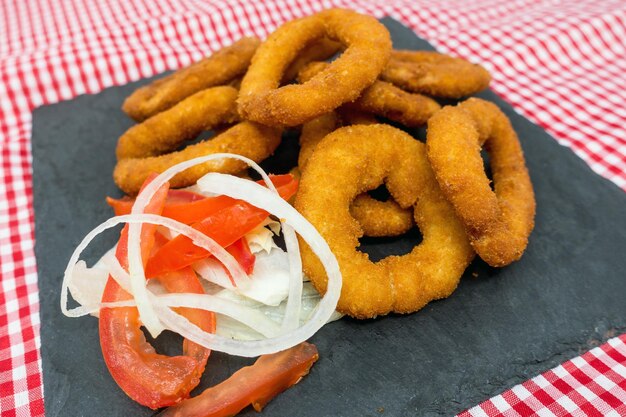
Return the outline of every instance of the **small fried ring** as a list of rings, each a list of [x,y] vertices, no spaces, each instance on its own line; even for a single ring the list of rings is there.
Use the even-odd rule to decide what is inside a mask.
[[[362,92],[360,97],[353,102],[344,104],[343,108],[353,108],[360,111],[374,114],[402,124],[408,127],[416,127],[424,125],[433,114],[441,108],[435,100],[420,94],[412,94],[401,89],[388,82],[378,80]],[[305,67],[299,72],[298,79],[303,83],[331,65],[325,62],[313,62]]]
[[[397,236],[407,232],[414,224],[412,210],[400,207],[392,198],[386,201],[377,201],[366,193],[356,197],[350,207],[350,212],[360,225],[365,236],[379,237],[386,236]],[[318,117],[303,125],[300,140],[300,151],[298,162],[300,171],[305,170],[307,162],[319,142],[328,134],[335,130],[341,122],[334,111]],[[346,110],[345,114],[341,113],[341,120],[350,124],[376,124],[376,120],[372,117]]]
[[[151,117],[143,122],[133,126],[129,129],[119,138],[116,151],[118,160],[128,158],[140,158],[160,155],[174,150],[185,141],[193,139],[203,131],[212,129],[221,124],[228,124],[236,122],[238,118],[236,103],[238,92],[235,88],[227,86],[206,89],[186,98],[172,107]]]
[[[491,77],[489,72],[479,65],[473,64],[463,59],[449,56],[435,52],[425,51],[394,50],[391,55],[391,59],[382,73],[381,78],[403,89],[416,93],[423,93],[437,97],[452,98],[459,98],[472,95],[488,87]]]
[[[373,17],[358,14],[352,11],[339,9],[329,9],[313,15],[286,23],[275,31],[258,49],[247,72],[242,81],[239,99],[239,113],[245,118],[269,125],[278,125],[295,126],[335,109],[342,104],[356,99],[363,90],[374,82],[387,63],[391,49],[391,41],[389,33],[385,27]],[[299,85],[292,84],[278,88],[284,72],[290,63],[294,61],[302,49],[325,36],[346,46],[345,51],[325,70],[306,83]]]
[[[338,260],[343,278],[341,295],[337,308],[341,312],[359,318],[369,318],[393,312],[406,313],[416,311],[432,300],[449,296],[456,287],[462,274],[474,255],[462,225],[456,217],[452,208],[441,193],[427,159],[425,146],[400,130],[387,125],[360,125],[341,128],[326,136],[318,145],[302,175],[295,206],[316,228],[325,239]],[[356,196],[380,185],[383,181],[396,201],[403,207],[414,206],[415,220],[423,235],[423,241],[405,256],[390,256],[376,263],[370,261],[368,255],[357,250],[362,233],[360,227],[349,211],[349,207]],[[302,244],[302,259],[305,272],[320,292],[325,292],[327,279],[323,268],[309,247]],[[319,192],[321,183],[325,192]]]
[[[189,96],[207,88],[227,84],[235,78],[240,76],[247,70],[252,57],[260,43],[259,39],[253,37],[243,38],[229,46],[217,51],[210,56],[190,66],[179,70],[146,86],[141,87],[135,91],[126,99],[122,107],[123,111],[136,121],[142,121],[156,114],[169,108]]]
[[[446,106],[428,121],[427,141],[428,157],[443,192],[464,224],[472,245],[480,257],[491,266],[498,267],[507,265],[521,257],[528,243],[528,238],[534,226],[535,206],[534,193],[519,140],[506,115],[494,104],[480,99],[471,98],[455,107]],[[489,154],[495,193],[490,186],[490,182],[485,173],[480,151],[483,145]]]
[[[172,166],[195,157],[222,152],[236,153],[259,162],[271,155],[279,144],[281,140],[281,129],[264,126],[253,122],[243,121],[215,137],[187,147],[180,151],[146,158],[130,158],[119,160],[113,174],[114,180],[120,189],[131,196],[137,193],[145,179],[153,172],[161,173]],[[235,174],[248,167],[245,163],[232,159],[226,159],[218,161],[211,161],[191,168],[176,175],[170,182],[173,188],[184,187],[194,184],[200,177],[209,172],[217,172]]]

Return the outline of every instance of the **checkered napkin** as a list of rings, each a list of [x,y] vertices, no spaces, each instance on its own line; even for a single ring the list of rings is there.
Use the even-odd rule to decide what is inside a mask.
[[[0,0],[0,228],[0,412],[2,417],[44,415],[39,343],[39,306],[34,248],[30,141],[32,109],[40,105],[48,104],[182,67],[245,35],[265,36],[283,22],[333,6],[350,8],[379,17],[388,15],[402,22],[441,50],[483,64],[494,76],[491,87],[526,117],[543,127],[562,144],[569,147],[598,173],[626,190],[626,47],[626,3],[622,0],[541,0],[497,0],[428,2],[419,0],[339,1],[300,0],[291,2],[276,0],[250,2],[242,0],[205,1],[197,0]],[[460,414],[464,416],[595,415],[626,415],[626,336],[619,337]]]

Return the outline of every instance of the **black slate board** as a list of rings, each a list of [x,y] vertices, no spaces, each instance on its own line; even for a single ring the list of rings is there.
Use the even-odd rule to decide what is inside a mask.
[[[495,270],[476,260],[468,269],[457,291],[447,300],[432,303],[417,314],[406,316],[391,316],[369,321],[342,320],[327,326],[312,339],[322,355],[309,376],[268,405],[262,416],[373,416],[452,415],[587,350],[614,335],[626,332],[626,194],[608,181],[594,174],[585,163],[539,128],[514,112],[511,107],[489,91],[480,96],[495,102],[507,113],[522,141],[536,193],[538,212],[529,247],[522,260],[502,270]],[[111,179],[116,139],[132,123],[120,110],[121,102],[145,80],[35,110],[33,123],[34,195],[37,258],[41,306],[41,330],[46,416],[123,415],[149,416],[155,413],[130,401],[112,381],[101,357],[95,318],[68,319],[61,314],[58,303],[62,273],[73,248],[89,230],[112,214],[104,202],[105,195],[120,195]],[[219,382],[250,360],[213,353],[202,388]],[[382,20],[391,32],[396,48],[433,49],[391,18]],[[287,170],[296,150],[286,144],[265,164],[277,172]],[[368,250],[376,257],[410,246],[416,237],[391,241],[391,245],[371,244]],[[116,241],[114,232],[101,239],[87,257],[91,260]],[[159,344],[171,350],[171,340]],[[257,415],[248,409],[243,415]]]

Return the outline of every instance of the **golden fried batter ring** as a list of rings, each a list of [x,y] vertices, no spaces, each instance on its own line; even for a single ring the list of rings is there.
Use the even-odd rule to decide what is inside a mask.
[[[365,236],[376,237],[385,237],[402,235],[412,228],[414,224],[413,217],[413,211],[409,208],[403,208],[397,203],[391,199],[384,201],[376,200],[366,193],[356,196],[350,207],[350,213],[355,220],[359,223]]]
[[[394,50],[388,63],[381,75],[382,79],[411,92],[428,94],[436,97],[459,98],[474,94],[484,89],[488,86],[491,79],[489,72],[479,65],[473,64],[461,58],[456,58],[430,51],[412,51]]]
[[[235,88],[227,86],[206,89],[186,98],[172,107],[151,117],[143,122],[128,129],[119,139],[116,151],[117,159],[151,157],[175,150],[179,146],[185,141],[193,139],[203,131],[212,129],[221,124],[228,124],[236,122],[238,118],[236,103],[238,92]]]
[[[362,91],[374,82],[387,63],[391,49],[391,41],[389,33],[385,27],[373,17],[362,15],[348,10],[330,9],[311,16],[288,22],[276,30],[258,49],[253,58],[249,69],[242,81],[239,99],[239,113],[245,118],[269,125],[280,125],[293,126],[301,124],[357,98]],[[324,37],[337,41],[346,46],[345,52],[326,69],[304,84],[298,85],[291,84],[278,88],[287,66],[294,61],[302,49]]]
[[[310,45],[300,52],[295,60],[289,66],[283,76],[283,83],[291,81],[295,79],[300,71],[311,62],[320,61],[325,61],[333,56],[343,49],[343,47],[341,43],[333,41],[327,38],[322,38],[317,42]]]
[[[298,159],[298,166],[301,172],[305,170],[307,162],[318,144],[324,137],[336,129],[339,124],[340,120],[336,112],[329,112],[314,119],[306,123],[302,127],[301,134],[299,138],[300,148]]]
[[[403,208],[391,199],[387,201],[377,201],[366,193],[356,197],[350,208],[350,213],[359,223],[363,231],[364,235],[376,237],[402,235],[414,226],[412,209]],[[300,171],[305,170],[307,162],[319,142],[328,134],[335,130],[340,123],[339,117],[334,111],[318,117],[303,125],[300,140],[300,152],[298,160]],[[353,124],[373,124],[377,121],[371,116],[352,111],[346,111],[341,114],[341,120]]]
[[[122,110],[136,121],[141,121],[171,107],[185,98],[197,92],[210,87],[228,84],[232,80],[241,75],[247,70],[252,57],[261,41],[256,38],[250,37],[241,39],[230,46],[221,49],[210,56],[188,67],[179,70],[146,86],[141,87],[125,100]]]
[[[360,97],[351,103],[345,104],[341,107],[348,107],[364,112],[375,114],[400,123],[408,127],[415,127],[424,125],[433,114],[440,109],[440,105],[434,100],[420,94],[409,93],[387,82],[378,80],[362,92]],[[302,69],[299,73],[298,78],[301,82],[305,82],[329,66],[331,64],[324,62],[313,62]]]
[[[472,245],[481,258],[491,266],[501,267],[519,259],[527,246],[529,235],[534,226],[535,204],[534,193],[518,138],[508,119],[495,104],[474,97],[454,107],[446,106],[428,121],[427,141],[428,157],[443,192],[464,224]],[[489,153],[495,193],[490,186],[490,182],[485,173],[480,151],[482,145]]]
[[[328,135],[320,142],[312,155],[302,176],[295,206],[316,228],[325,239],[338,260],[343,278],[341,296],[337,307],[339,311],[358,318],[369,318],[393,312],[406,313],[416,311],[432,300],[449,296],[456,287],[462,274],[474,255],[463,227],[441,192],[427,160],[425,146],[404,132],[387,125],[358,125],[341,128]],[[350,214],[349,207],[356,196],[379,186],[383,181],[396,201],[403,207],[414,206],[415,220],[423,236],[423,241],[405,256],[390,256],[376,263],[370,261],[368,255],[357,250],[362,231],[358,223]],[[304,269],[318,290],[323,293],[326,289],[327,277],[321,264],[308,246],[302,243],[302,257]]]
[[[128,194],[136,194],[147,177],[153,172],[161,173],[172,166],[187,160],[200,156],[216,153],[226,152],[238,154],[259,162],[271,155],[279,144],[281,139],[281,130],[246,121],[234,126],[215,137],[197,144],[191,145],[180,151],[162,155],[145,158],[130,158],[119,160],[115,168],[113,176],[118,187]],[[200,177],[209,172],[217,172],[234,174],[246,168],[246,164],[240,161],[231,159],[225,159],[218,161],[211,161],[201,165],[197,165],[175,176],[170,182],[173,188],[188,186],[194,184]]]

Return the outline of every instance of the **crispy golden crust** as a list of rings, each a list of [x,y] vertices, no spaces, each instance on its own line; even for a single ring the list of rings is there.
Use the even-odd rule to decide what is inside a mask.
[[[395,201],[391,200],[383,202],[374,199],[366,193],[356,197],[349,209],[353,217],[358,221],[366,236],[395,236],[405,233],[414,226],[412,210],[400,207]],[[328,134],[335,130],[340,124],[340,120],[346,124],[372,124],[377,122],[372,116],[352,111],[345,111],[339,118],[334,111],[320,116],[303,125],[300,140],[300,152],[298,160],[299,171],[305,170],[308,161],[318,143]]]
[[[312,155],[302,176],[295,206],[317,229],[326,240],[338,260],[343,277],[343,286],[337,310],[358,318],[369,318],[393,312],[406,313],[418,310],[431,300],[448,296],[455,289],[464,270],[474,255],[462,225],[456,217],[452,208],[441,193],[426,158],[424,145],[398,129],[385,125],[345,126],[328,135],[320,142]],[[423,235],[423,241],[407,255],[389,257],[377,263],[372,263],[367,255],[357,250],[362,231],[358,223],[350,214],[349,207],[356,196],[376,187],[384,182],[395,200],[402,206],[415,208],[415,220]],[[325,292],[327,280],[323,267],[310,249],[303,242],[302,255],[304,270],[321,293]]]
[[[339,9],[324,10],[314,15],[286,23],[269,36],[267,40],[259,47],[242,82],[239,99],[239,112],[245,118],[269,125],[280,125],[293,126],[301,124],[338,107],[342,104],[356,99],[363,90],[374,82],[387,63],[391,49],[391,41],[389,33],[385,27],[373,17],[361,15],[351,11]],[[326,69],[304,84],[298,85],[288,85],[278,88],[284,72],[288,65],[295,60],[302,48],[324,37],[337,41],[346,47],[345,52]]]
[[[237,90],[233,87],[223,86],[206,89],[186,98],[172,107],[151,117],[143,122],[133,126],[124,133],[119,139],[116,151],[117,159],[150,157],[173,151],[184,142],[192,139],[205,130],[209,130],[221,124],[227,124],[236,122],[238,118],[236,107]]]
[[[250,37],[241,39],[230,46],[221,49],[210,56],[188,67],[179,70],[146,86],[139,88],[130,96],[126,99],[122,107],[123,111],[136,121],[141,121],[171,107],[185,98],[193,94],[210,87],[227,84],[232,80],[241,75],[247,70],[253,55],[260,43],[257,38]]]
[[[113,176],[118,187],[128,194],[132,195],[137,193],[145,179],[153,172],[161,173],[174,165],[193,158],[214,153],[228,152],[242,155],[259,162],[271,155],[281,141],[281,129],[271,128],[251,122],[245,121],[232,127],[216,137],[187,147],[180,151],[147,158],[129,158],[118,161]],[[236,173],[247,167],[243,162],[230,159],[220,161],[214,161],[193,167],[175,176],[170,182],[173,188],[188,186],[194,183],[202,176],[208,172]]]
[[[412,94],[401,89],[388,82],[378,80],[361,93],[360,97],[351,103],[346,103],[343,107],[352,108],[364,112],[375,114],[400,123],[409,127],[415,127],[424,125],[430,116],[440,109],[440,105],[434,100],[420,94]],[[305,82],[329,66],[327,62],[313,62],[302,69],[297,76],[301,82]]]
[[[307,162],[318,144],[325,136],[335,130],[339,125],[339,118],[335,112],[329,112],[318,117],[306,123],[302,127],[301,134],[299,138],[300,150],[298,158],[298,166],[301,172],[305,170]]]
[[[492,103],[479,99],[472,98],[455,107],[447,106],[430,119],[428,124],[427,141],[428,156],[442,190],[463,222],[472,245],[481,258],[491,266],[505,266],[521,257],[527,245],[529,235],[534,226],[535,204],[534,193],[518,138],[507,117]],[[479,150],[484,145],[489,154],[495,192],[491,190],[490,182],[485,173]]]
[[[414,223],[413,218],[413,210],[401,207],[394,200],[378,201],[365,193],[357,196],[350,206],[350,213],[355,220],[359,223],[365,236],[376,237],[399,236],[411,229]]]
[[[311,62],[327,60],[342,50],[343,48],[341,43],[325,38],[323,38],[318,41],[304,48],[298,55],[296,59],[292,62],[284,73],[282,83],[286,83],[295,79],[300,71]]]
[[[394,50],[388,63],[381,75],[382,79],[411,92],[428,94],[436,97],[459,98],[474,94],[488,87],[491,78],[489,72],[479,65],[471,63],[461,58],[456,58],[429,51],[410,51]]]

